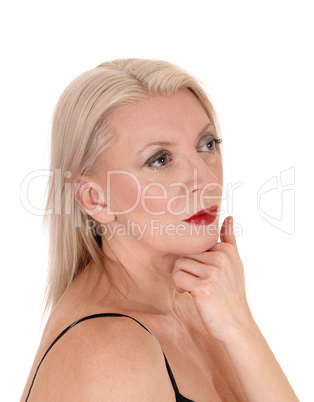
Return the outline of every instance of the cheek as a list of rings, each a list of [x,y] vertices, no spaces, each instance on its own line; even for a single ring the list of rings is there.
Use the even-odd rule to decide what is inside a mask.
[[[166,212],[168,196],[168,192],[165,186],[161,184],[157,183],[151,183],[142,187],[141,192],[140,206],[144,209],[144,211],[150,215],[162,215],[165,210]]]
[[[120,173],[114,172],[109,176],[105,186],[105,192],[107,196],[106,200],[112,211],[118,213],[129,212],[133,210],[138,205],[141,193],[141,187],[139,182],[136,176],[132,174],[126,173]]]
[[[168,191],[164,185],[157,183],[147,183],[139,180],[134,174],[124,173],[113,173],[105,185],[105,189],[107,196],[107,203],[109,206],[111,211],[122,214],[128,214],[133,212],[143,214],[143,212],[149,215],[163,215],[163,211],[167,211]]]
[[[174,184],[166,186],[160,183],[150,183],[142,187],[141,199],[139,207],[143,209],[147,214],[154,216],[159,216],[161,217],[167,215],[177,215],[180,213],[184,213],[188,207],[189,201],[189,194],[184,183],[180,185],[177,181]]]

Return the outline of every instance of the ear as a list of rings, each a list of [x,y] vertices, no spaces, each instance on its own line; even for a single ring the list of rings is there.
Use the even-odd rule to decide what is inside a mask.
[[[115,214],[112,212],[109,213],[107,205],[105,199],[105,195],[102,187],[95,181],[91,177],[87,176],[82,176],[76,181],[75,192],[75,198],[79,205],[91,216],[97,221],[101,223],[108,224],[113,222],[116,218]]]

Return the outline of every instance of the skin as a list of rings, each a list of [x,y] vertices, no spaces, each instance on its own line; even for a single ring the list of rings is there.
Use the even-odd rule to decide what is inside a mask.
[[[87,194],[83,194],[83,206],[88,211],[95,211],[95,203],[102,206],[101,211],[93,216],[97,221],[109,224],[113,231],[115,226],[126,225],[128,221],[134,222],[142,228],[148,225],[142,238],[138,242],[138,232],[133,236],[116,236],[103,244],[105,255],[122,265],[137,286],[132,294],[133,285],[127,283],[129,290],[128,297],[133,301],[148,303],[152,300],[157,301],[154,306],[159,308],[161,312],[166,311],[173,306],[176,292],[171,278],[174,264],[178,256],[188,252],[192,254],[203,252],[213,247],[219,238],[218,217],[212,226],[212,235],[193,232],[189,236],[190,224],[183,221],[200,210],[215,204],[220,206],[221,187],[223,181],[221,157],[216,149],[206,151],[206,140],[208,136],[201,140],[205,133],[215,133],[206,114],[195,97],[187,90],[171,98],[154,98],[137,105],[115,111],[111,116],[111,123],[119,133],[117,143],[105,153],[104,172],[121,171],[132,174],[132,178],[123,174],[114,174],[111,179],[110,188],[110,206],[115,215],[110,215],[104,199],[91,189],[92,198]],[[148,159],[158,151],[165,149],[173,153],[173,160],[164,166],[155,166],[156,171],[143,166]],[[96,182],[103,189],[107,189],[108,184],[107,175],[102,173],[94,177],[88,178],[91,186]],[[170,141],[175,144],[166,148],[154,145],[146,148],[142,154],[138,154],[144,145],[156,140],[161,141]],[[132,208],[136,200],[137,193],[143,194],[145,188],[145,195],[153,198],[140,203],[136,208]],[[172,233],[179,235],[165,235],[161,228],[172,224],[175,228]],[[106,265],[115,281],[116,269],[111,269],[108,261]],[[159,295],[160,289],[161,285],[167,290],[161,300]],[[202,194],[203,205],[201,205],[200,195],[205,186],[209,189]],[[143,289],[147,289],[148,299],[143,300]],[[161,187],[166,193],[165,199],[158,199],[162,194]],[[135,184],[134,176],[138,179],[139,191]],[[126,214],[118,214],[129,209],[133,210]],[[158,221],[153,230],[152,220]],[[194,179],[195,170],[197,174],[197,183]],[[171,208],[166,206],[172,200]],[[183,185],[172,186],[175,182]],[[134,259],[130,260],[129,255],[134,255]],[[211,196],[214,200],[205,199]],[[159,285],[156,289],[156,280]]]
[[[137,319],[151,331],[151,335],[130,319],[122,318],[108,318],[91,320],[72,328],[48,355],[38,374],[30,400],[45,401],[91,400],[95,401],[116,400],[175,401],[175,396],[163,361],[162,349],[171,366],[180,391],[185,397],[199,401],[294,401],[298,400],[253,318],[246,299],[243,266],[238,251],[231,217],[226,218],[219,231],[217,215],[210,232],[189,232],[192,224],[184,221],[202,208],[216,204],[220,207],[221,188],[223,180],[221,154],[204,134],[215,136],[213,127],[201,105],[192,93],[185,89],[169,97],[154,97],[111,113],[110,120],[117,134],[117,141],[105,152],[103,169],[97,175],[81,177],[82,190],[78,200],[84,209],[108,231],[103,235],[104,265],[125,297],[109,284],[104,275],[92,261],[71,285],[50,316],[22,398],[25,397],[36,367],[47,347],[66,325],[85,315],[108,312],[127,314]],[[108,229],[127,227],[130,221],[139,225],[134,232],[122,235],[117,232],[109,240]],[[157,159],[149,167],[144,163],[160,150],[171,153],[171,158]],[[152,219],[157,219],[159,227],[172,227],[171,234],[152,229]],[[130,173],[112,175],[108,193],[108,171],[121,171]],[[145,146],[155,140],[172,144]],[[138,194],[143,202],[134,207]],[[140,229],[147,226],[139,242]],[[193,180],[197,171],[198,181]]]

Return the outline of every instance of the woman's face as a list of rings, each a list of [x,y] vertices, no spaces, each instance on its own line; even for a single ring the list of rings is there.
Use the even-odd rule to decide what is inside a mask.
[[[98,179],[104,191],[109,211],[115,214],[116,218],[111,225],[111,231],[105,231],[105,237],[126,236],[136,241],[141,241],[141,245],[163,253],[186,254],[202,252],[209,249],[215,245],[219,236],[218,215],[211,224],[197,224],[184,221],[201,210],[216,205],[220,208],[223,177],[222,160],[215,142],[216,135],[213,126],[197,98],[186,88],[169,97],[153,97],[131,106],[123,107],[112,112],[110,116],[110,121],[118,140],[106,151],[104,157],[104,168]]]

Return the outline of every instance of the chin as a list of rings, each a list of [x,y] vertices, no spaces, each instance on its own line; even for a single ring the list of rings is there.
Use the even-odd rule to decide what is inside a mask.
[[[214,247],[217,243],[219,238],[219,235],[211,235],[213,236],[208,236],[206,237],[200,236],[197,238],[190,239],[188,240],[186,246],[184,241],[183,243],[182,241],[182,246],[184,246],[184,251],[180,254],[183,255],[197,254],[202,253],[208,251]]]

